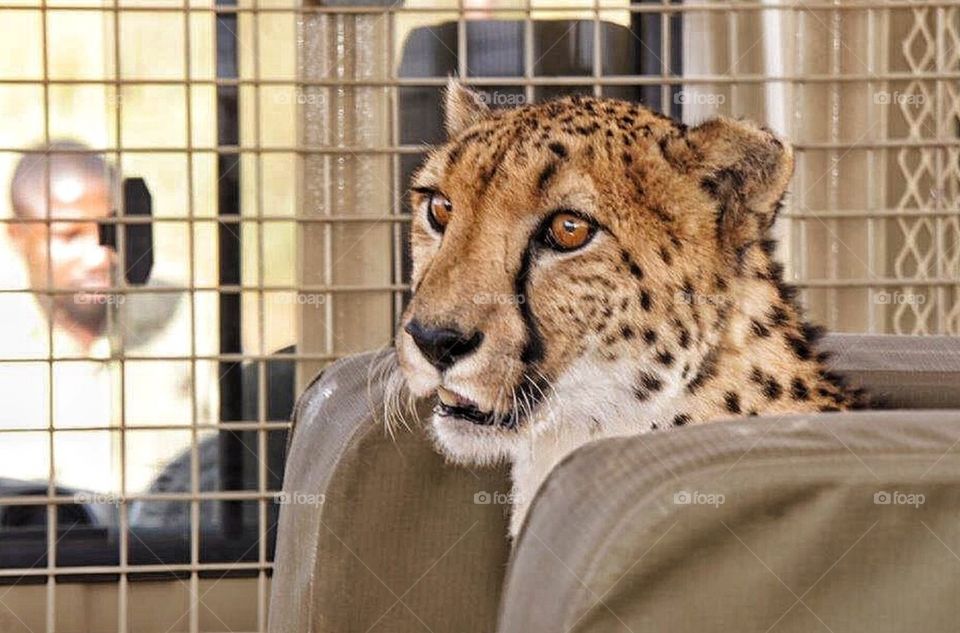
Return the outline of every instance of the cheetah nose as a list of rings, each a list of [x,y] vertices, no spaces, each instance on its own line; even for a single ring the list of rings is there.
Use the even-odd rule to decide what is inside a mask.
[[[474,352],[483,340],[483,333],[478,331],[468,335],[456,329],[441,327],[437,328],[425,326],[414,318],[404,328],[410,335],[425,358],[438,370],[442,372],[446,370],[460,359]]]

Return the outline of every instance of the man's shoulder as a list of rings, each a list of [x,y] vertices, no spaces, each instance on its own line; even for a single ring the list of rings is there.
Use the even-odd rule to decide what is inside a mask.
[[[168,337],[188,340],[190,331],[189,312],[189,301],[182,285],[162,278],[148,282],[139,292],[135,287],[124,295],[124,300],[119,305],[124,345],[128,352],[140,348],[161,346]]]

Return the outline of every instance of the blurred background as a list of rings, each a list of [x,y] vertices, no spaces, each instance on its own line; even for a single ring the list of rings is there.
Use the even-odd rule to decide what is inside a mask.
[[[460,75],[495,107],[510,107],[570,93],[626,98],[693,124],[717,113],[754,118],[795,141],[797,172],[779,225],[780,254],[814,318],[835,331],[960,335],[960,4],[956,1],[698,2],[603,0],[349,0],[300,4],[282,0],[0,0],[0,543],[0,631],[264,631],[277,510],[284,503],[321,503],[280,498],[286,429],[296,395],[323,366],[346,354],[388,345],[407,293],[407,181],[429,145],[442,140],[439,95],[448,75]]]

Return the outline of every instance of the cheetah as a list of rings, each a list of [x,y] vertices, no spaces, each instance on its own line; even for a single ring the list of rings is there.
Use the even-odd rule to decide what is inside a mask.
[[[556,464],[577,447],[600,438],[646,433],[733,417],[844,410],[863,407],[865,396],[826,368],[826,356],[815,351],[820,329],[807,324],[775,256],[770,232],[793,171],[793,150],[783,139],[752,123],[720,117],[690,127],[631,102],[578,96],[502,110],[489,109],[480,96],[453,79],[444,96],[447,142],[430,153],[411,186],[412,296],[396,335],[397,366],[411,398],[436,398],[429,431],[440,452],[453,462],[481,465],[508,459],[514,488],[510,533],[516,537],[535,491]]]

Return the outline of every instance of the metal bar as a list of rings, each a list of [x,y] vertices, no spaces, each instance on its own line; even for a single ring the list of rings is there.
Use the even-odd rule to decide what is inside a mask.
[[[47,345],[48,415],[48,423],[47,434],[49,463],[48,468],[47,493],[48,498],[56,494],[56,474],[54,422],[54,378],[52,357],[54,352],[54,323],[52,315],[47,319],[46,330]],[[46,508],[46,548],[47,564],[45,573],[50,574],[56,569],[56,544],[58,507],[48,504]],[[53,633],[56,625],[56,584],[53,576],[49,575],[46,582],[45,626],[47,633]],[[47,0],[41,0],[42,17],[41,36],[43,76],[44,82],[49,80],[49,44],[48,40],[49,22],[48,14],[46,10]],[[44,217],[49,220],[52,216],[52,186],[51,182],[52,160],[48,159],[45,164],[44,185]],[[44,145],[48,147],[51,141],[50,122],[50,84],[44,83],[43,88],[44,109],[43,130]],[[46,245],[45,259],[47,267],[46,282],[47,288],[53,285],[52,233],[48,230],[45,237]]]
[[[295,286],[283,285],[235,285],[224,284],[211,286],[184,286],[140,287],[134,290],[120,286],[109,288],[103,288],[97,291],[107,295],[173,294],[187,292],[208,291],[213,292],[224,291],[233,293],[267,291],[292,292],[341,293],[354,292],[385,291],[403,291],[409,289],[409,284],[357,285],[328,285],[324,284]],[[75,288],[52,288],[42,291],[33,291],[39,295],[63,295],[84,294]],[[0,289],[0,294],[21,294],[26,291],[20,289]],[[307,300],[300,300],[302,304]]]
[[[942,81],[960,78],[960,71],[890,72],[883,74],[859,73],[846,73],[835,76],[821,73],[774,75],[760,73],[740,74],[734,78],[726,74],[706,75],[664,76],[658,71],[657,75],[609,75],[596,78],[600,86],[659,86],[665,82],[671,85],[694,84],[764,84],[774,82],[821,83],[841,83],[879,81]],[[44,79],[0,78],[0,85],[115,85],[183,86],[190,83],[196,86],[232,87],[250,85],[272,86],[365,87],[441,87],[446,85],[447,77],[399,77],[387,79],[368,78],[316,79],[312,80],[220,78],[211,79],[197,78],[189,80],[169,78],[130,77],[119,81],[100,79]],[[578,86],[584,83],[584,76],[544,76],[534,75],[528,78],[513,76],[494,76],[470,77],[469,84],[477,86]],[[198,151],[214,152],[219,150],[220,146],[212,148],[199,148]]]
[[[194,153],[252,154],[263,153],[333,155],[337,156],[371,154],[427,154],[432,146],[423,145],[375,146],[346,146],[338,147],[305,145],[299,146],[285,146],[259,147],[252,145],[246,145],[242,147],[225,147],[221,149],[205,148],[195,149]],[[793,146],[796,151],[804,151],[838,149],[886,149],[960,147],[960,138],[920,138],[910,138],[849,142],[799,142]],[[147,153],[154,154],[186,154],[186,147],[126,147],[122,150],[126,154]],[[35,154],[43,152],[30,148],[0,147],[0,152],[24,154]],[[65,150],[61,153],[98,154],[117,151],[114,147],[78,151]],[[682,80],[671,80],[672,83],[682,83]]]
[[[188,275],[191,286],[196,282],[197,275],[195,257],[195,214],[193,114],[192,52],[193,48],[191,24],[192,13],[184,13],[184,72],[187,83],[185,93],[185,109],[187,133],[187,170],[188,262]],[[200,493],[201,470],[199,444],[199,408],[197,383],[198,379],[196,315],[196,293],[189,293],[190,372],[190,415],[191,419],[190,438],[190,491],[192,497],[197,497]],[[189,549],[191,567],[195,569],[200,565],[200,503],[196,498],[191,498],[189,509]],[[192,630],[199,627],[197,609],[192,606],[199,600],[199,580],[196,573],[191,572],[188,588],[191,606],[189,626]],[[183,0],[181,10],[190,6],[190,0]]]
[[[257,576],[257,630],[265,633],[267,626],[267,585],[266,568],[268,564],[267,539],[268,507],[266,497],[268,486],[267,476],[269,455],[267,441],[267,433],[263,428],[268,417],[267,410],[268,398],[267,381],[268,361],[260,361],[255,364],[257,371],[256,399],[257,405],[256,445],[257,469],[257,492],[262,495],[257,504],[257,561],[261,567]],[[261,356],[267,356],[265,320],[266,316],[264,292],[262,288],[265,284],[265,269],[264,225],[262,221],[264,213],[263,186],[263,155],[258,151],[255,155],[255,182],[256,192],[257,284],[261,288],[256,295],[257,307],[257,345]],[[251,29],[253,33],[252,41],[253,71],[255,82],[253,100],[254,136],[257,146],[262,146],[261,115],[261,96],[260,39],[259,0],[254,0]],[[238,223],[238,229],[243,230]]]
[[[242,295],[230,287],[241,284],[242,245],[239,224],[222,220],[218,225],[219,345],[221,355],[238,355],[242,360]],[[218,181],[217,214],[240,215],[240,180],[242,168],[238,154],[223,149],[240,145],[240,102],[239,85],[221,85],[217,87],[218,127],[217,177]],[[218,78],[239,79],[238,14],[217,14],[216,27],[216,74]],[[219,408],[221,419],[241,419],[244,393],[240,361],[220,360],[218,368]],[[223,490],[237,490],[243,487],[243,439],[232,430],[219,433],[219,469],[220,485]],[[235,537],[242,532],[243,508],[239,503],[225,502],[221,505],[223,529],[227,537]],[[236,6],[236,0],[216,0],[219,6]],[[195,627],[191,610],[191,631]]]
[[[827,274],[832,280],[841,277],[839,252],[840,242],[838,235],[839,225],[836,219],[828,219],[827,223],[829,238],[829,243],[825,253],[827,260]],[[830,15],[830,74],[835,76],[839,74],[841,69],[841,27],[841,13],[831,10]],[[829,137],[832,145],[839,143],[841,118],[841,100],[839,84],[832,83],[828,85],[830,109],[829,116]],[[830,150],[828,160],[830,166],[826,184],[827,190],[827,207],[834,210],[839,204],[840,169],[837,150]],[[839,300],[840,294],[835,286],[826,289],[827,326],[832,330],[836,330],[839,317]]]
[[[877,244],[877,224],[874,218],[876,214],[875,210],[867,215],[866,227],[867,231],[867,251],[866,255],[867,265],[870,270],[876,270],[879,263]],[[876,152],[868,149],[866,158],[867,162],[866,185],[866,203],[869,208],[873,208],[875,201],[874,195],[877,190],[876,167],[877,158]],[[876,32],[875,15],[873,11],[868,11],[867,18],[867,62],[869,71],[875,72],[878,55],[876,48],[877,37]],[[866,303],[867,319],[867,332],[876,333],[878,328],[877,319],[878,306],[873,305],[868,299]],[[867,129],[873,129],[875,122],[875,114],[872,108],[867,108]],[[875,89],[875,83],[871,82],[866,85],[869,92],[874,93]],[[871,286],[868,290],[868,296],[873,296],[874,290]]]
[[[307,286],[298,288],[278,286],[266,286],[262,289],[267,291],[274,290],[292,292],[298,290],[305,293],[332,294],[341,293],[376,292],[404,292],[410,290],[409,284],[392,284],[388,285],[352,286]],[[233,361],[261,358],[258,354],[224,352],[218,355],[197,355],[196,359],[217,359]],[[144,360],[165,358],[178,359],[190,358],[190,356],[126,356],[127,359],[140,359]],[[181,288],[176,292],[197,291],[215,291],[219,289],[215,287]],[[53,357],[54,360],[93,360],[100,361],[104,358],[72,357]],[[2,359],[3,363],[25,362],[23,357]],[[890,278],[889,283],[903,283],[908,280],[913,283],[914,279]],[[956,283],[955,279],[950,282],[948,277],[930,279],[936,283],[945,282]],[[41,294],[74,294],[76,291],[60,291],[58,292],[45,292]],[[255,286],[243,288],[251,292],[258,292],[261,288]],[[0,294],[21,293],[24,291],[0,290]],[[284,354],[282,358],[294,358],[297,354]],[[152,289],[156,292],[170,292],[170,289]],[[802,285],[806,281],[799,281],[795,284]],[[41,362],[48,357],[38,357]],[[237,287],[226,287],[232,291]],[[31,362],[39,362],[36,358]],[[307,299],[300,302],[307,303]],[[264,358],[272,358],[268,355]]]
[[[248,570],[272,569],[272,564],[262,566],[257,562],[234,562],[230,563],[200,563],[195,566],[191,564],[128,565],[124,566],[98,566],[60,567],[55,570],[55,575],[50,575],[48,585],[55,582],[55,576],[88,575],[104,575],[154,573],[167,574],[176,572],[191,573],[198,576],[200,572],[213,571],[220,571],[224,572]],[[6,568],[0,570],[0,577],[32,577],[47,576],[49,572],[45,569],[27,568]],[[199,600],[201,595],[190,596]]]
[[[834,10],[845,12],[867,11],[872,9],[889,10],[903,9],[948,8],[956,6],[956,0],[893,0],[842,4],[834,2],[796,2],[792,3],[732,2],[673,4],[667,6],[634,4],[620,7],[604,7],[603,12],[672,14],[712,12],[726,13],[731,12],[742,13],[766,11],[801,11]],[[224,6],[220,5],[212,7],[195,6],[184,8],[174,5],[140,5],[110,6],[57,4],[55,8],[48,9],[51,13],[58,12],[92,11],[105,13],[118,12],[178,13],[182,12],[215,14],[272,13],[316,14],[400,14],[415,13],[448,14],[452,13],[450,5],[394,6],[302,6],[298,5],[259,7]],[[535,8],[537,12],[590,13],[590,7],[546,4]],[[42,8],[43,4],[9,4],[0,4],[0,10],[13,11],[35,11]],[[515,13],[514,9],[501,9],[502,13]]]
[[[960,210],[943,208],[933,209],[923,207],[909,208],[820,209],[784,212],[780,217],[785,218],[808,219],[834,217],[841,218],[852,218],[937,217],[945,218],[960,216]],[[409,223],[413,217],[409,214],[395,214],[378,217],[359,215],[334,215],[318,217],[288,216],[265,216],[261,218],[254,218],[247,216],[224,216],[224,220],[235,222],[242,225],[252,223],[261,224],[279,223],[283,224],[342,223]],[[151,219],[137,216],[128,216],[103,220],[100,224],[126,225],[147,224],[188,224],[192,225],[208,223],[212,224],[221,222],[221,218],[160,217]],[[51,221],[44,218],[0,218],[0,224],[49,224]],[[65,218],[54,221],[58,223],[89,223],[86,219]]]
[[[182,424],[126,424],[123,430],[132,432],[141,431],[156,431],[169,430],[176,431],[211,430],[227,429],[239,431],[278,430],[287,430],[291,423],[287,420],[274,420],[264,419],[262,423],[258,422],[242,421],[212,423]],[[106,431],[117,431],[117,426],[69,426],[61,423],[56,426],[55,431],[81,432]],[[34,434],[45,430],[40,427],[0,428],[0,437],[19,434]]]

